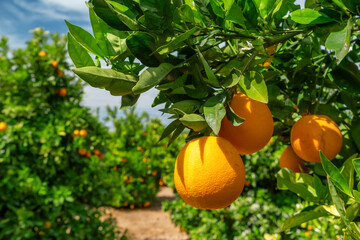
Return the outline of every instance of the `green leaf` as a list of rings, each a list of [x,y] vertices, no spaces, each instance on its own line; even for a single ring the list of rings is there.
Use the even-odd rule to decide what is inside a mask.
[[[239,85],[242,91],[243,92],[250,98],[264,103],[268,103],[268,94],[266,85],[264,80],[262,74],[259,73],[255,71],[250,71],[245,74],[245,76],[240,74],[242,73],[238,70],[236,70],[236,75],[238,76],[239,80]]]
[[[107,40],[110,45],[108,47],[112,53],[111,55],[113,56],[117,56],[125,53],[128,49],[126,43],[126,38],[122,38],[123,34],[123,33],[115,31],[111,31],[113,32],[108,32],[106,35]]]
[[[313,210],[301,212],[298,214],[286,220],[283,225],[281,231],[285,231],[294,227],[301,225],[301,224],[321,217],[328,216],[330,215],[320,206]]]
[[[213,96],[206,101],[203,108],[205,118],[207,123],[216,135],[220,132],[221,122],[224,117],[226,113],[226,109],[225,109],[224,105],[226,98],[227,97],[223,94],[220,94]]]
[[[156,51],[160,54],[167,54],[172,52],[178,48],[179,46],[183,44],[183,42],[193,35],[198,29],[199,28],[195,27],[187,31],[186,32],[174,37],[170,42],[163,46],[159,47]]]
[[[226,110],[226,115],[228,120],[235,126],[239,126],[246,120],[238,116],[235,112],[230,106],[230,104]]]
[[[102,20],[98,17],[96,15],[93,9],[91,8],[89,8],[89,14],[92,28],[96,41],[98,45],[102,50],[105,54],[106,56],[110,56],[107,45],[107,40],[105,37],[104,33],[106,30],[104,29],[104,25],[108,27],[106,28],[110,28],[108,26],[104,24]]]
[[[121,31],[125,31],[132,30],[134,31],[144,29],[139,24],[130,17],[123,13],[116,11],[109,3],[104,0],[90,0],[90,3],[94,6],[93,8],[96,14],[110,26]]]
[[[332,181],[330,178],[330,176],[327,177],[328,181],[330,194],[335,205],[340,215],[343,222],[347,227],[352,237],[356,238],[354,239],[359,239],[359,237],[354,234],[354,232],[353,228],[350,224],[350,221],[346,213],[344,203],[341,198],[340,198]]]
[[[176,140],[179,135],[184,131],[185,127],[186,126],[180,125],[175,129],[175,130],[170,139],[168,143],[168,146],[170,146],[172,142]]]
[[[284,168],[279,171],[276,176],[277,178],[277,187],[282,190],[289,190],[295,193],[299,196],[306,200],[314,202],[319,202],[320,200],[319,196],[317,194],[314,184],[314,179],[310,175],[303,173],[294,173],[290,170],[286,168]]]
[[[355,158],[357,159],[353,159],[353,162],[354,168],[358,176],[360,176],[360,158]]]
[[[104,21],[110,26],[121,31],[127,31],[131,29],[123,23],[118,17],[117,14],[118,12],[105,0],[91,0],[89,1],[93,6],[93,8],[98,17],[102,19]]]
[[[360,192],[356,190],[353,190],[353,192],[354,198],[356,202],[360,203]]]
[[[299,9],[291,13],[291,20],[293,20],[295,22],[302,24],[318,24],[330,22],[334,21],[333,19],[326,17],[322,16],[318,11],[308,8],[303,8],[305,9]]]
[[[134,106],[138,100],[140,96],[140,94],[138,95],[131,94],[127,94],[127,95],[122,96],[121,101],[121,108],[119,109],[123,110]]]
[[[145,65],[151,67],[155,67],[159,66],[159,62],[155,55],[156,54],[152,55],[155,49],[155,41],[153,37],[148,34],[138,32],[134,34],[129,36],[126,40],[126,42],[127,46],[133,55],[137,58]]]
[[[137,83],[133,88],[133,93],[138,94],[145,92],[155,86],[159,84],[175,67],[169,63],[163,63],[156,67],[152,67],[147,69],[142,72]]]
[[[354,183],[354,172],[353,157],[351,157],[347,159],[343,164],[340,172],[347,182],[350,189],[353,189]]]
[[[197,109],[199,109],[202,103],[201,101],[193,100],[184,100],[176,102],[172,105],[172,109],[173,108],[179,109],[185,113],[189,114],[194,112]]]
[[[242,10],[239,6],[239,5],[235,3],[235,4],[232,5],[230,9],[226,14],[226,20],[228,20],[238,24],[244,27],[245,27],[245,18],[243,14]]]
[[[325,43],[325,47],[333,51],[334,49],[338,65],[341,62],[348,53],[350,48],[350,41],[352,25],[351,23],[351,19],[349,19],[345,25],[344,23],[340,29],[341,30],[331,32],[327,39]]]
[[[336,186],[338,188],[343,192],[348,195],[348,196],[353,197],[351,190],[347,182],[336,166],[328,160],[324,154],[320,151],[321,162],[324,169],[327,174],[330,178],[331,180]]]
[[[77,68],[88,66],[95,66],[95,65],[92,59],[86,50],[72,37],[70,33],[67,34],[68,41],[67,43],[68,47],[68,51],[69,55],[72,60],[74,64]]]
[[[95,67],[89,66],[91,67],[87,67],[77,68],[73,69],[74,73],[91,85],[93,87],[100,88],[104,88],[109,91],[112,95],[117,96],[121,96],[126,95],[132,93],[132,89],[135,85],[137,81],[137,77],[131,75],[127,75],[116,71],[112,69],[106,69]]]
[[[95,39],[92,35],[80,27],[77,26],[70,23],[65,20],[66,23],[71,34],[76,40],[79,43],[84,47],[87,51],[92,53],[100,58],[104,59],[105,55],[104,53],[97,44],[96,40]]]
[[[360,97],[360,73],[359,69],[356,64],[347,57],[346,56],[341,62],[331,73],[331,74],[334,79],[335,84],[342,90],[351,94],[355,96]]]
[[[207,82],[211,85],[215,87],[220,87],[219,81],[217,79],[214,72],[213,71],[209,66],[207,62],[203,56],[199,49],[197,49],[198,53],[199,56],[202,63],[204,67],[207,78]]]
[[[352,122],[350,130],[350,133],[358,149],[360,149],[360,119],[354,119]],[[359,175],[360,177],[360,172],[358,173]]]
[[[203,116],[196,114],[186,114],[181,118],[179,119],[183,124],[184,125],[194,130],[194,131],[198,132],[202,130],[208,126]]]
[[[177,127],[181,125],[181,121],[177,119],[178,120],[175,120],[168,125],[164,130],[158,142],[159,142],[164,139],[177,129]]]
[[[277,0],[253,0],[253,1],[256,6],[256,7],[259,11],[261,17],[265,19],[269,14],[272,10],[276,1]]]
[[[220,4],[217,0],[210,0],[210,4],[212,9],[216,16],[220,17],[221,18],[225,18],[225,13]]]
[[[171,0],[164,0],[160,1],[156,0],[140,0],[139,3],[140,3],[140,7],[143,12],[145,17],[146,25],[149,29],[160,30],[165,30],[171,26],[173,13],[171,5]]]

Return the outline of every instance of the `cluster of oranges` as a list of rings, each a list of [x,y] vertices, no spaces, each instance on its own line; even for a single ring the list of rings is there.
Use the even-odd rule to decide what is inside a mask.
[[[264,147],[269,141],[273,133],[273,120],[272,115],[267,105],[249,98],[244,93],[240,93],[233,96],[230,106],[238,116],[246,120],[241,125],[235,126],[226,116],[222,121],[220,131],[218,136],[206,136],[194,139],[187,143],[180,152],[176,160],[174,175],[174,180],[177,191],[184,201],[194,207],[201,209],[217,209],[226,207],[236,200],[243,190],[245,183],[245,168],[240,154],[250,154],[258,151]]]
[[[78,149],[78,151],[79,155],[86,156],[88,158],[92,157],[91,156],[91,152],[86,150],[87,149]],[[93,154],[101,159],[104,159],[104,154],[99,151],[101,150],[96,149],[94,151],[93,149]]]
[[[304,161],[311,162],[321,162],[319,151],[321,150],[324,155],[330,160],[334,159],[340,151],[342,146],[343,138],[340,130],[336,123],[330,118],[324,115],[305,115],[294,124],[291,130],[290,139],[291,145],[287,146],[280,157],[280,164],[281,168],[287,168],[295,172],[306,172],[309,170],[304,166]]]
[[[7,128],[7,124],[4,122],[0,122],[0,131],[5,131]]]
[[[54,69],[59,75],[59,76],[64,77],[65,75],[65,73],[58,68],[59,63],[57,62],[59,61],[53,60],[51,61],[51,65]],[[47,56],[47,53],[44,51],[40,51],[38,54],[39,57],[43,58]]]
[[[86,137],[88,133],[87,132],[85,129],[80,129],[82,130],[75,129],[73,133],[75,137]]]
[[[62,97],[66,96],[67,92],[66,88],[62,88],[55,90],[55,94],[61,96]]]

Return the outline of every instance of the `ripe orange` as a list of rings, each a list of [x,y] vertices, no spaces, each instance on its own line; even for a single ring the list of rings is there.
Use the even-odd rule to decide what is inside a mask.
[[[268,58],[268,60],[267,58],[263,64],[263,67],[267,68],[271,65],[272,59],[273,58]]]
[[[79,130],[74,130],[73,134],[78,137],[79,135],[80,137],[80,133]]]
[[[87,131],[85,129],[81,129],[79,132],[79,135],[83,137],[86,137],[87,135]]]
[[[86,157],[89,158],[91,157],[91,153],[90,152],[86,152]]]
[[[341,133],[336,123],[331,119],[327,116],[323,115],[306,115],[301,118],[293,125],[290,138],[292,147],[294,151],[300,158],[310,162],[321,162],[320,157],[319,151],[321,150],[324,155],[330,160],[334,159],[340,151],[342,146],[343,138]]]
[[[93,151],[94,155],[99,156],[100,155],[100,151],[97,149],[96,149]]]
[[[234,95],[230,105],[237,115],[245,119],[245,121],[239,126],[235,126],[225,117],[222,122],[219,136],[224,138],[231,142],[237,150],[239,154],[250,154],[258,151],[264,147],[269,141],[273,133],[273,120],[272,115],[267,105],[258,101],[253,100],[241,93]]]
[[[136,207],[134,205],[130,205],[130,209],[134,209]]]
[[[282,153],[279,161],[280,163],[280,167],[283,168],[287,168],[291,170],[296,173],[300,173],[306,171],[307,170],[302,159],[297,156],[290,145],[286,147]]]
[[[84,149],[79,149],[78,152],[80,155],[86,155],[87,151]]]
[[[59,70],[57,71],[59,75],[59,76],[64,77],[64,75],[65,75],[63,71]]]
[[[157,172],[152,172],[152,175],[155,176],[157,175]]]
[[[51,227],[51,222],[49,221],[45,221],[44,224],[44,229],[50,229]]]
[[[44,51],[40,51],[38,54],[38,56],[42,57],[46,57],[47,55],[48,54]]]
[[[62,97],[66,96],[67,92],[68,91],[64,88],[60,88],[58,94],[58,95]]]
[[[51,63],[51,65],[55,68],[57,68],[58,64],[59,63],[55,60],[54,59]]]
[[[192,140],[185,145],[180,152],[176,160],[174,175],[174,180],[177,191],[183,200],[191,206],[201,209],[215,209],[224,208],[236,200],[243,190],[245,181],[245,172],[244,165],[241,158],[234,147],[230,142],[223,138],[212,136],[206,136],[198,138]]]
[[[145,207],[149,207],[150,206],[150,202],[145,202],[143,206]]]
[[[101,153],[99,156],[100,159],[104,159],[104,154]]]
[[[7,128],[7,124],[4,122],[0,122],[0,131],[5,131]]]

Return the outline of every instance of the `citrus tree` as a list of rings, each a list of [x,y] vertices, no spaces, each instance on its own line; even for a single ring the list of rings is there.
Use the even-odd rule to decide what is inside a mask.
[[[122,107],[132,106],[138,101],[139,95],[154,87],[160,90],[152,105],[164,104],[163,112],[168,114],[173,120],[163,132],[163,136],[171,135],[171,142],[186,129],[190,130],[187,137],[188,146],[201,137],[216,136],[227,139],[235,148],[238,154],[251,154],[263,148],[272,135],[285,144],[291,144],[292,150],[305,164],[292,171],[284,167],[277,175],[277,188],[291,190],[313,204],[285,222],[282,229],[284,231],[310,220],[321,217],[338,218],[342,226],[338,231],[349,239],[359,239],[360,233],[358,225],[359,198],[358,173],[360,169],[356,157],[360,147],[359,101],[360,97],[360,74],[358,66],[360,60],[359,33],[359,1],[306,0],[304,10],[292,0],[177,0],[153,1],[149,0],[127,1],[89,0],[88,4],[93,35],[79,27],[68,22],[68,46],[69,54],[76,67],[73,71],[93,87],[104,88],[113,95],[122,97]],[[196,181],[184,181],[181,172],[177,187],[183,182],[195,187],[195,192],[185,197],[196,198],[196,193],[204,194],[211,201],[216,201],[216,189],[204,188],[202,182],[211,181],[222,189],[232,185],[222,184],[229,179],[220,177],[222,173],[214,164],[208,169],[215,178],[201,178],[199,186]],[[189,165],[189,155],[178,156],[178,163],[190,172],[198,168]],[[205,153],[198,155],[190,155],[208,162],[216,161]],[[214,155],[227,159],[228,155],[218,152]],[[112,68],[101,68],[102,63]],[[198,152],[195,148],[186,152]]]
[[[0,45],[0,189],[0,239],[113,239],[117,236],[112,219],[100,219],[102,214],[96,207],[104,204],[102,191],[93,180],[99,174],[100,158],[92,153],[95,148],[105,150],[105,141],[108,131],[88,109],[79,105],[82,95],[82,84],[69,74],[69,66],[66,60],[66,39],[56,34],[50,34],[40,29],[34,29],[32,37],[25,48],[10,51],[6,38],[1,38]],[[80,149],[87,150],[84,155],[80,155]]]

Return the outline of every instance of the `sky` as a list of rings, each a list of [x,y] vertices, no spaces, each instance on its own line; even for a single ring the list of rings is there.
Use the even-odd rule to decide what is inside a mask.
[[[64,19],[83,28],[91,33],[91,28],[88,13],[88,9],[84,0],[0,0],[0,36],[5,36],[9,37],[9,44],[12,49],[24,47],[26,42],[32,35],[29,31],[34,28],[41,27],[51,32],[66,33],[68,32]],[[87,85],[84,90],[85,94],[84,99],[82,104],[93,109],[100,108],[100,116],[104,116],[106,105],[120,107],[121,97],[117,97],[110,95],[110,93],[102,89],[93,88]],[[165,123],[170,123],[166,116],[162,116],[158,109],[160,108],[150,108],[153,100],[157,94],[157,90],[153,89],[143,94],[142,94],[136,106],[136,111],[140,113],[144,111],[148,112],[151,117],[159,117]],[[304,0],[297,0],[296,2],[304,7]]]

